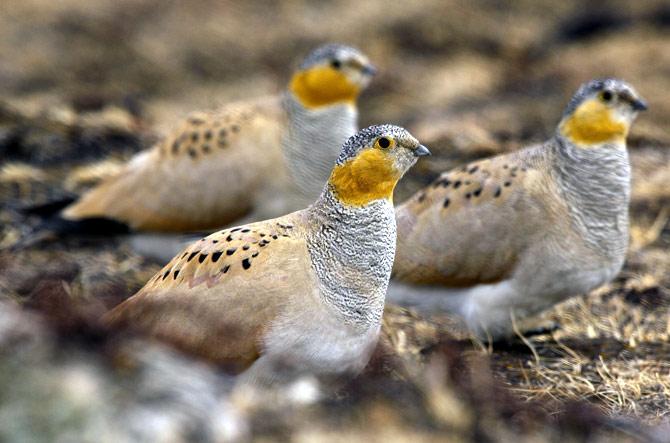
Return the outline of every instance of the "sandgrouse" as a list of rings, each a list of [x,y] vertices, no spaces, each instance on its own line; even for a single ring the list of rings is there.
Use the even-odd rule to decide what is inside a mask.
[[[133,231],[168,232],[185,232],[220,228],[250,212],[266,217],[277,216],[306,206],[318,196],[342,145],[357,129],[357,98],[376,71],[364,55],[352,47],[330,44],[317,49],[307,56],[294,74],[284,95],[231,104],[214,112],[194,114],[154,147],[134,157],[118,174],[106,179],[60,213],[60,225],[66,230],[88,229],[90,219],[117,222]]]
[[[277,218],[219,231],[192,244],[172,260],[136,294],[111,311],[105,319],[111,326],[126,326],[172,344],[181,349],[217,362],[234,370],[247,369],[246,376],[252,380],[272,381],[282,373],[333,374],[358,371],[365,365],[378,337],[386,292],[395,252],[396,228],[392,197],[396,183],[418,158],[430,152],[404,129],[389,124],[363,129],[345,143],[319,198],[308,208]]]
[[[592,80],[581,86],[567,107],[553,137],[543,144],[512,153],[478,161],[442,174],[438,179],[397,208],[398,244],[394,270],[394,278],[409,285],[392,286],[389,300],[427,310],[444,310],[460,314],[474,332],[499,337],[511,333],[513,313],[516,320],[537,313],[571,296],[587,292],[612,280],[622,268],[628,244],[628,213],[631,173],[626,144],[626,136],[639,111],[646,109],[646,105],[630,85],[618,79]]]

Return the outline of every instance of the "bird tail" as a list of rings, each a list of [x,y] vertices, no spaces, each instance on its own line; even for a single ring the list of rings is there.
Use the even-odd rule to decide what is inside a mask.
[[[50,200],[45,203],[27,205],[16,208],[16,212],[17,212],[25,216],[36,216],[44,219],[56,216],[59,213],[66,207],[73,203],[78,198],[75,196],[68,196],[53,200]]]
[[[20,238],[8,248],[13,251],[24,249],[46,242],[61,240],[74,237],[107,237],[126,234],[130,233],[130,228],[124,223],[107,218],[97,217],[75,220],[66,219],[58,215],[54,215],[43,220],[20,236]]]

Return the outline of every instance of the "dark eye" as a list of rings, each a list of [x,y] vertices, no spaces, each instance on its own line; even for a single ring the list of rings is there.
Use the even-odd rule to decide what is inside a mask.
[[[377,142],[378,146],[383,149],[387,149],[391,144],[391,142],[388,138],[384,137],[381,137]]]
[[[331,62],[331,67],[335,69],[340,69],[342,65],[340,60],[334,59]]]
[[[607,90],[602,92],[601,97],[604,102],[609,102],[612,100],[613,96],[612,92]]]

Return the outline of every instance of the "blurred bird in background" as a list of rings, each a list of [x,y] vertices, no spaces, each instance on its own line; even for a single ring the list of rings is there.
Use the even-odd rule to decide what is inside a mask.
[[[471,329],[480,335],[503,337],[512,331],[512,315],[519,319],[535,314],[571,296],[585,293],[612,280],[622,268],[628,244],[629,208],[631,172],[626,145],[627,134],[639,111],[646,110],[646,104],[629,84],[617,79],[603,79],[583,84],[567,106],[554,137],[543,144],[512,153],[478,161],[442,174],[438,179],[397,208],[398,245],[394,271],[394,279],[407,285],[392,286],[389,297],[392,301],[426,310],[445,310],[460,314]]]
[[[365,55],[352,47],[330,44],[318,48],[306,57],[295,72],[284,94],[231,104],[212,112],[193,114],[175,130],[152,148],[135,156],[120,172],[106,179],[38,228],[38,235],[107,234],[118,232],[190,232],[219,228],[247,215],[249,220],[276,216],[306,206],[318,196],[344,141],[357,131],[357,97],[367,86],[376,71]]]

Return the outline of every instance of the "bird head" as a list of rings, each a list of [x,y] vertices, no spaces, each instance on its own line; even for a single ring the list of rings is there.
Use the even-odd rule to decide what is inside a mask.
[[[289,88],[294,97],[305,107],[311,109],[337,104],[354,104],[359,94],[365,89],[376,72],[376,68],[370,63],[366,56],[356,49],[346,46],[334,44],[329,44],[316,49],[306,57],[292,77]]]
[[[646,103],[628,83],[618,79],[608,78],[609,79],[593,80],[582,85],[571,100],[564,113],[558,129],[560,135],[567,139],[577,146],[586,148],[606,144],[620,145],[624,142],[630,128],[638,113],[647,109]]]
[[[344,145],[329,179],[328,185],[337,199],[348,206],[364,206],[375,200],[384,199],[392,200],[393,191],[398,181],[412,165],[416,162],[418,157],[430,155],[430,151],[407,131],[401,127],[390,125],[380,125],[369,127],[360,131],[349,139]]]

